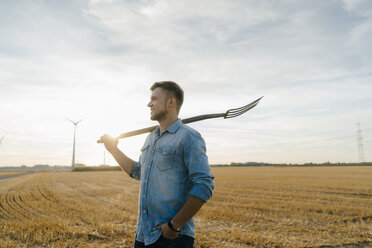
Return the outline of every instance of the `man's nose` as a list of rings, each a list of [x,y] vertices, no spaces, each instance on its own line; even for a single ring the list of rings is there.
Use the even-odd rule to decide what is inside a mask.
[[[152,104],[151,101],[147,104],[147,107],[151,107]]]

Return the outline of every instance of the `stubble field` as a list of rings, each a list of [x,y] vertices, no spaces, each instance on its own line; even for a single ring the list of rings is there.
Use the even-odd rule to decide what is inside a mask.
[[[196,247],[372,247],[372,167],[235,167],[231,168],[213,168],[212,172],[215,176],[215,194],[196,216]],[[0,247],[133,247],[137,214],[137,204],[139,183],[129,177],[123,172],[49,172],[32,174],[4,180],[0,180]]]

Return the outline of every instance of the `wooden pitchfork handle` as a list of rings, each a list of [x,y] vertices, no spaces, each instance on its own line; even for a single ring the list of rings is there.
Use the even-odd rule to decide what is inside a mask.
[[[256,100],[242,107],[228,110],[224,113],[212,114],[201,115],[184,119],[181,121],[185,124],[186,124],[207,119],[215,118],[224,117],[224,119],[237,117],[237,116],[241,115],[256,106],[258,103],[263,97],[261,97]],[[117,138],[120,139],[124,138],[138,135],[146,133],[151,132],[159,126],[157,125],[145,128],[124,133],[120,134]],[[104,143],[100,140],[97,140],[97,143]]]

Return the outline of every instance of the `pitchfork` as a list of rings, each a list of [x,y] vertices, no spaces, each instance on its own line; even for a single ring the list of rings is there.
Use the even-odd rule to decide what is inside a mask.
[[[184,119],[181,121],[185,124],[207,119],[223,117],[224,119],[233,118],[241,115],[256,106],[263,97],[261,97],[256,100],[242,107],[228,110],[224,113],[212,114],[201,115]],[[145,128],[124,133],[120,134],[117,138],[120,139],[124,138],[138,135],[146,133],[151,132],[159,126],[157,125]],[[100,140],[97,140],[97,143],[104,143]]]

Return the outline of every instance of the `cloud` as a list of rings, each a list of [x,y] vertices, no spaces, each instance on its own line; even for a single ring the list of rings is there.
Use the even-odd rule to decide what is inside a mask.
[[[184,86],[186,97],[180,117],[223,112],[230,108],[242,106],[261,96],[265,96],[257,108],[236,119],[208,121],[193,124],[206,138],[211,161],[215,163],[234,161],[295,162],[354,161],[357,157],[352,150],[353,145],[350,141],[355,133],[355,123],[359,120],[368,131],[371,126],[371,76],[372,66],[370,46],[371,40],[371,7],[369,1],[211,1],[115,1],[59,1],[2,1],[0,20],[0,133],[9,132],[7,146],[2,146],[2,163],[17,164],[21,153],[25,155],[21,163],[70,163],[70,147],[72,140],[72,127],[64,118],[85,118],[79,130],[80,161],[90,164],[101,162],[102,148],[93,142],[105,132],[116,134],[153,124],[148,119],[147,103],[150,85],[155,81],[174,80]],[[120,144],[135,159],[144,137],[137,137]],[[366,152],[370,143],[366,138]]]

